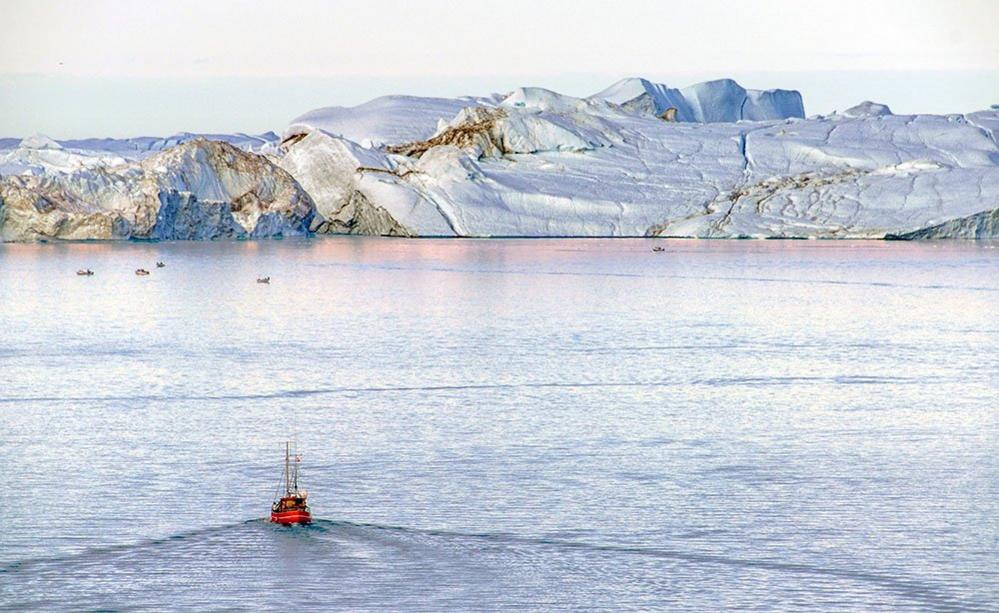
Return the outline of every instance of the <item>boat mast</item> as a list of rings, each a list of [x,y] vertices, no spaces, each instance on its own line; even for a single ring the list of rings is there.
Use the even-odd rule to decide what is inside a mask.
[[[286,441],[286,450],[285,471],[286,495],[290,495],[291,491],[290,480],[290,470],[289,463],[290,447],[290,443]]]

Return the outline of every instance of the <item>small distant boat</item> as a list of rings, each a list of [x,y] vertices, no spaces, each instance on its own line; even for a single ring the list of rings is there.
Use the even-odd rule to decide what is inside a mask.
[[[156,267],[159,268],[164,268],[166,264],[161,261],[159,261],[157,262],[156,263]]]
[[[292,457],[290,453],[290,444],[286,442],[286,452],[284,472],[284,494],[274,501],[270,517],[270,522],[284,525],[303,524],[311,524],[311,513],[307,502],[308,492],[299,489],[298,482],[299,465],[301,461],[301,456],[297,454]]]
[[[661,246],[656,246],[651,250],[654,252],[664,252],[665,250],[665,248]]]
[[[270,282],[270,277],[268,276],[266,277],[258,278],[257,277],[256,282],[262,284],[269,284]]]
[[[90,269],[81,269],[76,271],[76,275],[79,276],[91,276],[95,273]]]
[[[140,268],[135,271],[135,274],[139,276],[145,276],[150,274],[151,273],[147,270]]]

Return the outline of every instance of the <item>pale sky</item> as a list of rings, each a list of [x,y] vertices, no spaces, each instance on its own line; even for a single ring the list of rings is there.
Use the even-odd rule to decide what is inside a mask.
[[[573,95],[588,95],[625,76],[644,76],[679,87],[704,79],[733,76],[748,87],[801,88],[808,114],[825,112],[877,96],[900,112],[964,112],[999,102],[999,0],[793,0],[656,2],[646,1],[423,1],[355,0],[351,2],[217,0],[123,1],[0,0],[0,136],[21,136],[40,131],[58,137],[164,134],[180,131],[280,131],[291,118],[316,106],[355,104],[386,92],[431,95],[485,94],[522,85],[541,85]]]

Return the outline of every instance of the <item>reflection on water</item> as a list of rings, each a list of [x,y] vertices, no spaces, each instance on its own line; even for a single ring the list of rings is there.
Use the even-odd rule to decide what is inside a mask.
[[[664,241],[668,252],[655,254],[644,240],[388,240],[348,238],[276,242],[0,245],[0,365],[0,461],[9,484],[0,493],[0,607],[58,609],[288,607],[365,609],[518,608],[988,608],[996,602],[999,422],[994,417],[999,349],[999,256],[990,243],[905,244],[874,242]],[[307,528],[281,528],[264,521],[281,468],[281,442],[295,436],[304,454],[303,479],[319,522]]]

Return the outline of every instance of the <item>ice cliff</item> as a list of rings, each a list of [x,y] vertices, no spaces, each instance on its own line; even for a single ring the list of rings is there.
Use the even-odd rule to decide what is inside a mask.
[[[623,236],[855,238],[995,237],[994,211],[999,207],[999,110],[961,115],[894,115],[886,105],[868,101],[832,115],[805,118],[800,94],[786,90],[750,90],[728,79],[677,88],[640,79],[625,79],[590,97],[578,98],[531,86],[502,95],[458,99],[388,96],[354,107],[329,107],[300,115],[279,137],[226,136],[235,146],[193,140],[153,154],[148,143],[34,140],[0,152],[0,164],[29,173],[0,178],[0,230],[8,241],[41,237],[94,238],[129,236],[156,238],[206,238],[315,232],[413,236]],[[239,156],[240,163],[203,165],[183,161],[192,149]],[[241,183],[216,190],[217,175],[239,174]],[[253,205],[245,209],[243,196],[249,192]]]
[[[792,90],[747,90],[730,78],[701,83],[682,89],[671,88],[663,84],[657,84],[641,78],[627,78],[590,97],[614,102],[625,108],[660,116],[669,108],[676,109],[676,121],[708,123],[731,122],[743,120],[757,121],[795,117],[804,118],[804,108],[800,93]]]
[[[996,208],[965,217],[952,220],[933,226],[910,232],[899,234],[889,234],[886,238],[897,240],[955,239],[982,239],[999,237],[999,208]]]
[[[314,215],[314,206],[309,196],[290,175],[260,156],[240,150],[227,142],[195,139],[135,162],[89,166],[69,173],[25,174],[0,177],[0,236],[5,240],[142,238],[147,239],[208,239],[300,235],[308,232]]]

